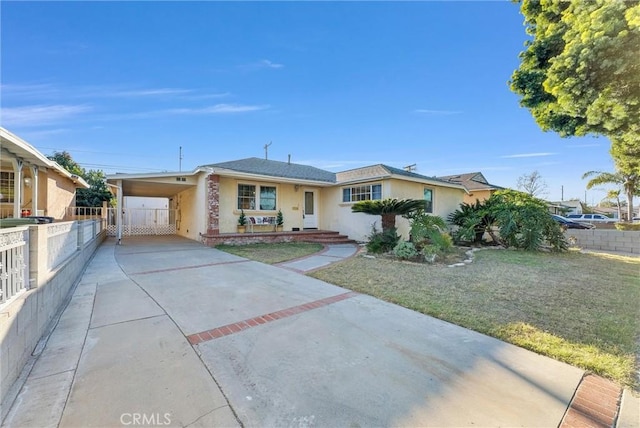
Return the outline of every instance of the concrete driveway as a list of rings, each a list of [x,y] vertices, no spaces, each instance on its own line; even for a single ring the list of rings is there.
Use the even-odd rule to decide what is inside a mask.
[[[176,237],[126,238],[119,247],[111,239],[101,246],[76,289],[73,298],[37,361],[4,424],[8,426],[125,426],[132,425],[197,426],[325,426],[329,427],[414,426],[464,427],[495,426],[558,427],[584,374],[581,370],[460,327],[278,267],[250,261]]]

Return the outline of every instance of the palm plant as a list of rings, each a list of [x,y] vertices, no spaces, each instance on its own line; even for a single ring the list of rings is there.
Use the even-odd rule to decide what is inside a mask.
[[[352,212],[358,212],[373,215],[380,215],[382,218],[382,229],[383,233],[395,228],[396,215],[408,216],[420,210],[424,210],[426,205],[425,200],[407,199],[385,199],[383,200],[369,200],[357,202],[352,206]]]
[[[640,175],[637,171],[633,172],[626,172],[618,171],[614,173],[597,171],[590,171],[582,175],[583,179],[590,177],[594,177],[586,184],[587,189],[604,184],[614,184],[620,186],[627,198],[627,220],[630,221],[633,217],[633,196],[640,194]]]

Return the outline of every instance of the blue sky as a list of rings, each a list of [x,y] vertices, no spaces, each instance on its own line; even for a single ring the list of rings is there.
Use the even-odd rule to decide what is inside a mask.
[[[480,171],[494,184],[515,188],[518,177],[538,170],[548,186],[547,199],[559,200],[564,186],[564,198],[585,198],[584,172],[592,170],[613,171],[608,139],[587,137],[566,139],[541,131],[507,86],[526,37],[518,5],[504,2],[2,2],[2,125],[46,154],[67,149],[83,167],[114,172],[178,171],[180,145],[183,151],[182,170],[191,170],[198,165],[264,155],[264,145],[270,142],[269,159],[309,164],[335,172],[380,162],[399,167],[416,163],[418,173],[433,176]],[[604,196],[604,188],[587,191],[587,202],[597,202]]]

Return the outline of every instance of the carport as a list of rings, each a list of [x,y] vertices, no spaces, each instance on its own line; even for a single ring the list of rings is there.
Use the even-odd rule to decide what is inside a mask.
[[[179,195],[188,190],[197,188],[201,173],[200,169],[189,172],[153,173],[149,174],[116,174],[107,176],[107,184],[115,193],[117,202],[116,207],[108,210],[107,233],[121,240],[123,236],[144,235],[158,235],[179,234],[181,220],[184,208],[178,203]],[[166,208],[157,208],[127,207],[125,203],[124,197],[159,198],[166,198],[168,203]]]

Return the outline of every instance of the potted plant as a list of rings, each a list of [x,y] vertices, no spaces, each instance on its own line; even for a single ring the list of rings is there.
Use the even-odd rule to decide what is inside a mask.
[[[280,232],[283,231],[283,215],[281,211],[282,210],[279,210],[276,217],[276,231]]]
[[[238,219],[238,224],[237,229],[238,233],[245,233],[246,229],[247,218],[246,217],[244,213],[243,209],[241,209],[241,213]]]

